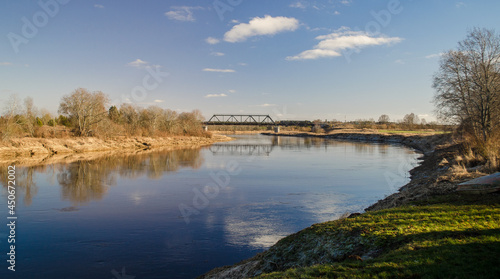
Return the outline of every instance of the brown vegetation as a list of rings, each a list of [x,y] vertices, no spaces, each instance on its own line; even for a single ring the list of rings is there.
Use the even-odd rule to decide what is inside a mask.
[[[0,135],[2,140],[6,140],[25,137],[46,138],[66,138],[74,136],[81,137],[97,137],[102,139],[126,136],[130,137],[135,136],[155,137],[174,136],[180,135],[208,137],[211,135],[204,132],[202,126],[203,117],[200,111],[196,110],[189,112],[178,113],[172,110],[153,106],[145,108],[128,104],[122,104],[119,109],[115,106],[108,107],[109,98],[101,91],[91,92],[83,88],[78,88],[70,94],[62,97],[59,108],[60,116],[54,117],[44,110],[40,112],[35,107],[31,98],[26,98],[23,106],[15,95],[11,96],[4,108],[4,113],[0,118]]]

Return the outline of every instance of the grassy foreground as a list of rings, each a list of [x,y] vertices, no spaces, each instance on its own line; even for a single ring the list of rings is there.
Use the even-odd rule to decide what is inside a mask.
[[[314,225],[300,232],[285,238],[263,255],[264,259],[272,261],[276,268],[281,271],[261,275],[259,278],[500,278],[500,195],[463,196],[452,194],[414,205],[370,212],[349,218]],[[287,263],[299,263],[297,268],[287,267]],[[338,251],[336,255],[330,254],[332,250]],[[314,265],[308,265],[308,260]]]

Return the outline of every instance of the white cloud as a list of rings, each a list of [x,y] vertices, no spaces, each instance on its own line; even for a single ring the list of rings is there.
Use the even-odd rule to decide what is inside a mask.
[[[95,4],[94,7],[97,8],[102,9],[105,7],[103,5],[99,4]]]
[[[400,42],[404,39],[397,37],[387,37],[382,35],[375,37],[364,31],[352,31],[346,27],[342,27],[330,34],[316,37],[316,39],[321,41],[312,49],[304,51],[296,56],[290,56],[285,59],[290,60],[298,60],[315,59],[327,57],[334,57],[341,56],[343,51],[350,49],[353,49],[358,51],[362,48],[370,46],[385,45],[389,45]]]
[[[338,11],[334,11],[334,15],[340,15],[340,12]]]
[[[401,64],[401,65],[406,63],[401,59],[399,59],[395,60],[396,65],[397,64]]]
[[[0,62],[0,66],[10,66],[13,64],[10,62]]]
[[[225,54],[221,52],[212,52],[211,55],[216,56],[224,56]]]
[[[147,69],[145,68],[153,69],[157,69],[162,68],[162,66],[154,64],[150,64],[149,62],[144,61],[140,59],[136,59],[136,60],[129,63],[126,65],[140,69]]]
[[[276,104],[272,104],[264,103],[265,104],[257,105],[257,107],[273,107],[278,106]]]
[[[426,59],[430,59],[440,57],[445,53],[436,53],[438,54],[433,54],[425,56]]]
[[[466,7],[466,4],[463,2],[456,2],[455,5],[456,8],[459,8]]]
[[[245,63],[241,62],[242,63],[238,63],[238,65],[242,66],[246,66],[249,64]]]
[[[203,9],[202,7],[196,6],[198,7],[180,6],[174,6],[171,11],[166,12],[165,14],[169,19],[173,20],[194,22],[195,20],[194,16],[193,15],[193,10],[199,9]]]
[[[204,97],[207,98],[211,98],[222,97],[226,97],[227,95],[223,93],[221,94],[209,94]]]
[[[127,64],[129,66],[135,67],[138,68],[146,68],[144,67],[148,66],[148,62],[144,61],[140,59],[136,59],[136,60]]]
[[[210,68],[206,68],[201,71],[212,72],[228,73],[232,73],[236,71],[232,69],[218,69]]]
[[[296,1],[298,2],[295,2],[289,5],[289,7],[293,8],[306,9],[306,4],[301,1]]]
[[[228,90],[229,93],[236,93],[236,90],[230,89],[232,90]]]
[[[269,15],[265,15],[263,18],[259,17],[256,17],[250,20],[249,23],[241,23],[232,27],[232,29],[225,33],[224,38],[225,41],[233,43],[246,41],[248,38],[256,36],[265,35],[271,36],[281,32],[290,31],[295,31],[299,26],[299,22],[296,18],[280,17],[273,17]]]
[[[344,5],[350,5],[351,4],[351,0],[341,0],[340,3]]]
[[[152,102],[157,103],[163,103],[166,101],[162,100],[155,100]]]
[[[212,37],[208,37],[208,38],[204,40],[209,44],[214,45],[220,42],[220,40],[216,38]]]

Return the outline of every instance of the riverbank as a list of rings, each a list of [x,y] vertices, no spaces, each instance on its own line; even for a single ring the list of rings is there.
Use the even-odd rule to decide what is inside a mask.
[[[245,278],[259,276],[263,278],[315,278],[319,277],[338,278],[424,278],[468,278],[472,276],[480,278],[498,278],[500,271],[493,262],[498,256],[500,237],[500,195],[474,196],[455,193],[458,184],[466,180],[484,175],[480,166],[471,168],[460,167],[459,145],[451,142],[449,134],[390,134],[371,132],[339,132],[330,134],[290,133],[265,133],[270,135],[330,138],[344,140],[396,143],[410,147],[423,153],[421,164],[410,171],[411,181],[397,192],[367,208],[364,214],[355,213],[344,219],[314,225],[283,239],[266,251],[235,265],[216,269],[206,274],[201,278]]]
[[[78,160],[97,157],[116,153],[133,152],[144,150],[159,149],[170,149],[197,148],[218,142],[229,141],[233,139],[224,135],[214,134],[210,137],[189,137],[185,136],[163,137],[122,137],[118,138],[102,139],[90,137],[56,138],[18,138],[0,142],[0,164],[16,163],[16,165],[28,165],[54,163],[61,161],[67,161]]]

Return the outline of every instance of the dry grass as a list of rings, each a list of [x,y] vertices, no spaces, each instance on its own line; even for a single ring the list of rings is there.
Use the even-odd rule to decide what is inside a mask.
[[[63,155],[92,153],[114,151],[119,150],[122,152],[158,148],[190,148],[203,146],[218,142],[231,140],[231,138],[220,135],[215,135],[211,136],[198,137],[186,136],[162,137],[125,137],[108,139],[104,139],[92,137],[74,137],[57,139],[29,138],[12,139],[7,141],[0,141],[0,163],[18,161],[30,161],[30,159],[41,162],[56,155]]]

